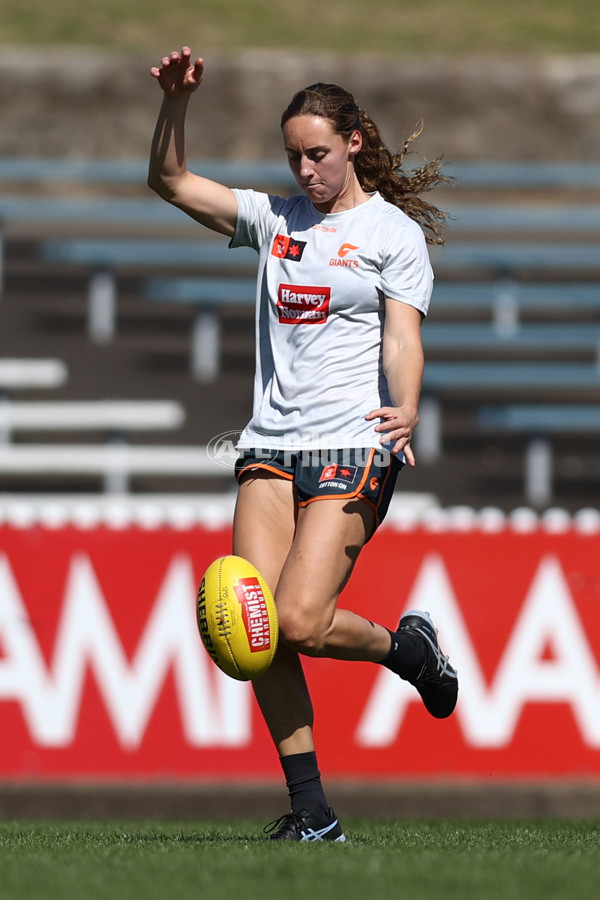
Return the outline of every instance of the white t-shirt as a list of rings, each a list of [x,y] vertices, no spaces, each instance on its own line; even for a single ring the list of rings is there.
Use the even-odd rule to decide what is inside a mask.
[[[367,412],[392,403],[382,365],[382,340],[386,297],[410,304],[426,315],[432,290],[433,276],[421,227],[376,192],[363,204],[339,213],[321,214],[305,196],[283,198],[248,190],[236,190],[239,217],[230,247],[251,246],[259,252],[256,319],[257,355],[252,418],[240,437],[238,448],[306,449],[356,447],[380,447],[380,434],[373,430],[378,421],[364,421]]]

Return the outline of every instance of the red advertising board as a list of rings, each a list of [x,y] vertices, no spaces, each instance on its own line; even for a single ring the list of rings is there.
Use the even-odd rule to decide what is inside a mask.
[[[371,776],[584,777],[600,775],[600,570],[597,532],[530,530],[398,530],[383,528],[365,549],[340,603],[392,628],[406,608],[430,609],[440,631],[443,646],[460,672],[460,696],[455,715],[442,722],[427,716],[414,689],[376,664],[305,660],[316,711],[316,735],[321,767],[331,777]],[[0,527],[0,778],[226,778],[280,775],[278,762],[256,708],[250,685],[233,681],[216,670],[198,638],[195,621],[195,591],[204,570],[215,557],[230,553],[230,529],[178,528],[44,527],[35,523],[28,527]]]

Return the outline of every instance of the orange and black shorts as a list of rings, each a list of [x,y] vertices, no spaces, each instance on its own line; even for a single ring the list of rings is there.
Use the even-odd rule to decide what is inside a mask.
[[[359,498],[375,511],[376,527],[383,521],[389,507],[397,477],[404,464],[385,449],[363,448],[339,449],[305,450],[297,452],[285,450],[243,450],[235,465],[235,472],[238,483],[248,473],[260,470],[270,472],[279,477],[293,481],[298,505],[302,507],[318,500],[346,498]]]

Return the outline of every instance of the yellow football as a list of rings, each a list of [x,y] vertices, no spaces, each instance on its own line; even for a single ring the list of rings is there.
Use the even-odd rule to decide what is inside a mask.
[[[204,646],[213,660],[226,674],[235,679],[245,681],[257,678],[266,672],[272,663],[277,647],[279,630],[276,604],[268,585],[255,567],[248,561],[238,556],[228,555],[216,559],[205,572],[199,588],[197,600],[197,623]]]

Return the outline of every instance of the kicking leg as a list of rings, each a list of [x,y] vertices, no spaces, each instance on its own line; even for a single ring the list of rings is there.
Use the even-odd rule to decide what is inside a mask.
[[[338,608],[338,597],[348,580],[361,550],[374,526],[374,512],[360,499],[348,500],[341,498],[314,502],[299,510],[296,534],[278,583],[277,599],[282,635],[287,644],[302,654],[340,659],[379,662],[385,658],[391,647],[390,633],[386,628],[348,610]]]
[[[403,616],[395,633],[386,628],[338,606],[338,597],[348,578],[372,525],[370,508],[359,500],[337,500],[315,501],[300,510],[295,538],[279,580],[277,598],[281,629],[286,643],[302,654],[340,659],[380,662],[416,687],[428,711],[436,718],[445,718],[453,712],[457,701],[458,689],[457,673],[439,647],[436,628],[427,613],[412,611]]]
[[[261,572],[276,597],[280,575],[294,540],[297,510],[292,481],[263,472],[247,474],[240,485],[234,521],[234,535],[233,552],[249,560]],[[312,736],[313,716],[312,705],[298,654],[280,640],[276,656],[268,672],[253,683],[254,692],[273,740],[281,756],[315,750]]]
[[[280,640],[276,656],[269,670],[252,684],[256,698],[279,755],[287,786],[292,810],[265,829],[271,840],[346,840],[341,827],[324,794],[313,741],[313,708],[298,653]],[[263,472],[247,475],[240,485],[234,525],[234,552],[252,562],[261,572],[276,595],[280,575],[295,536],[297,511],[293,485],[290,480]]]

